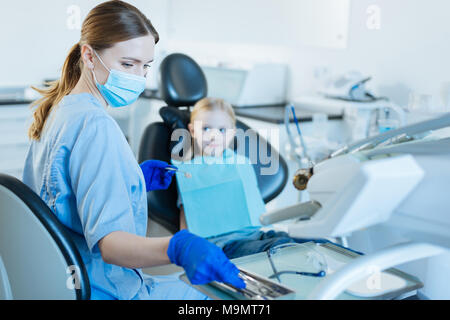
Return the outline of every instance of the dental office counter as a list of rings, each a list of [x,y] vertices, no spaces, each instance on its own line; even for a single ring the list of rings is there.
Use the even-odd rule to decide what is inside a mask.
[[[265,122],[272,124],[284,124],[285,114],[285,110],[286,104],[279,105],[262,106],[240,107],[235,107],[234,109],[236,116]],[[314,112],[310,110],[296,108],[300,122],[311,122],[313,119]],[[343,115],[341,114],[328,114],[328,120],[343,120]],[[292,114],[290,120],[291,123],[295,123]]]
[[[33,101],[25,100],[14,100],[8,99],[10,100],[0,100],[0,108],[10,106],[16,106],[25,105],[29,106],[32,102]]]

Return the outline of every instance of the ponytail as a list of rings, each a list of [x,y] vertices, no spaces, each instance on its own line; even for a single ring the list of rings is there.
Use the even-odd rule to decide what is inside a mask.
[[[43,97],[32,104],[32,108],[37,106],[33,116],[34,120],[29,130],[28,135],[30,139],[39,141],[46,121],[53,107],[59,103],[63,98],[71,92],[78,82],[81,76],[81,68],[80,64],[81,56],[81,49],[80,44],[77,44],[72,47],[63,67],[60,80],[48,83],[49,88],[43,89],[32,87],[35,90],[40,93]]]

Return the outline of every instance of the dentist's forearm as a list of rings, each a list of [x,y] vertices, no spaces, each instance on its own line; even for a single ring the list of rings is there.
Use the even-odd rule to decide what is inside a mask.
[[[106,263],[116,265],[127,268],[134,269],[148,268],[158,266],[167,265],[171,263],[168,257],[167,252],[171,237],[161,238],[150,238],[140,237],[129,233],[121,232],[113,232],[105,237],[99,242],[99,246],[103,259]]]
[[[188,229],[186,219],[183,205],[181,205],[180,210],[180,230],[186,230]]]

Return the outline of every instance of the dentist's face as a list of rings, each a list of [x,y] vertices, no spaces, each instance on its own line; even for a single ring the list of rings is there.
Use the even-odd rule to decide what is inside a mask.
[[[214,110],[200,113],[195,120],[195,123],[189,124],[189,129],[199,151],[205,156],[213,156],[220,157],[226,148],[230,145],[234,138],[236,133],[236,130],[230,117],[226,112],[218,110]]]
[[[137,38],[117,43],[112,47],[97,53],[107,68],[116,70],[132,74],[139,76],[146,77],[148,73],[150,66],[154,59],[155,45],[155,38],[151,35]],[[97,79],[100,84],[105,84],[109,76],[109,72],[103,65],[90,46],[83,46],[82,55],[83,60],[88,69],[94,70]]]

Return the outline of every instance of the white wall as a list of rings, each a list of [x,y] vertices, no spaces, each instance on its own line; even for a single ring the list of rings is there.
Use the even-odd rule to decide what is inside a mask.
[[[350,4],[350,0],[247,0],[241,1],[205,0],[171,0],[170,21],[170,39],[209,42],[221,42],[241,44],[257,44],[289,46],[293,44],[305,44],[341,48],[345,48],[347,40],[348,17]]]
[[[348,50],[323,50],[315,48],[297,48],[298,58],[293,60],[295,94],[300,94],[304,90],[313,90],[311,79],[314,67],[318,65],[328,66],[335,71],[344,71],[350,69],[356,69],[375,77],[373,84],[379,94],[390,96],[398,103],[403,105],[407,103],[409,91],[434,95],[435,103],[439,103],[441,85],[445,82],[450,80],[450,21],[447,16],[450,9],[450,2],[446,0],[398,0],[394,1],[386,0],[358,0],[352,2]],[[369,30],[366,25],[368,17],[366,11],[369,5],[376,3],[381,10],[381,28],[377,30]]]
[[[59,78],[62,66],[70,48],[80,40],[80,29],[73,28],[78,20],[82,22],[91,8],[104,1],[94,0],[41,0],[37,1],[23,0],[5,1],[0,4],[0,37],[1,41],[0,60],[0,86],[17,86],[41,83],[42,79]],[[151,20],[163,37],[162,46],[167,38],[166,33],[167,0],[135,0],[129,2],[141,9]],[[76,18],[78,9],[80,14],[80,19]]]
[[[170,42],[169,51],[186,51],[201,61],[214,62],[221,60],[230,61],[234,63],[267,61],[289,63],[292,74],[292,83],[289,91],[292,98],[314,91],[316,86],[315,71],[326,68],[332,74],[353,70],[358,70],[375,78],[371,84],[376,93],[388,96],[401,105],[407,105],[410,92],[434,95],[434,104],[441,104],[441,86],[450,80],[450,40],[450,21],[448,17],[450,2],[446,0],[355,0],[351,1],[346,48],[330,45],[307,45],[308,41],[298,41],[304,38],[305,30],[291,23],[295,16],[305,16],[292,1],[262,1],[266,3],[277,3],[271,7],[273,17],[278,17],[285,12],[285,19],[279,19],[275,23],[288,26],[283,30],[290,30],[286,35],[274,33],[267,26],[267,22],[261,18],[252,0],[239,0],[239,12],[231,16],[230,11],[219,11],[210,6],[201,6],[202,0],[192,2],[198,6],[190,8],[180,4],[182,10],[173,9],[169,32]],[[249,32],[254,33],[253,41],[242,42],[235,32],[231,37],[226,28],[214,25],[211,17],[216,17],[218,22],[236,25],[241,28],[243,37],[249,39]],[[367,10],[374,5],[381,10],[381,24],[379,29],[369,29],[374,26],[373,15]],[[198,11],[206,18],[201,20],[198,13],[193,19],[179,19],[181,11],[187,13]],[[315,32],[318,28],[314,20],[301,25],[313,26],[311,32]],[[189,36],[184,30],[196,31]],[[327,29],[327,24],[322,20],[323,28]],[[172,0],[174,5],[183,0]],[[343,22],[339,28],[346,29]],[[284,4],[276,10],[278,3]],[[277,32],[284,29],[277,27]],[[235,31],[235,27],[229,29]]]

